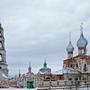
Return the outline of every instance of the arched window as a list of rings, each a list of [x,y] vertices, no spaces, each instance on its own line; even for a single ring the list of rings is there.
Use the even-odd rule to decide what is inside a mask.
[[[78,68],[78,64],[76,64],[77,69]]]
[[[72,78],[67,79],[70,80],[72,80]]]
[[[0,30],[0,36],[2,32]]]
[[[1,66],[0,69],[2,69]]]
[[[86,72],[87,71],[87,67],[85,63],[84,65],[84,71]]]
[[[2,61],[2,55],[0,53],[0,61]]]
[[[0,40],[0,48],[2,48],[2,42]]]
[[[72,63],[70,66],[71,67],[73,67]]]
[[[50,80],[50,77],[46,77],[47,80]]]

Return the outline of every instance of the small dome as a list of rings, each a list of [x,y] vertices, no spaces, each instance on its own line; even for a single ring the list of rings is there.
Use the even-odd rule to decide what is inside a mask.
[[[46,61],[44,61],[43,68],[42,68],[38,71],[42,74],[50,74],[51,73],[51,69],[47,67],[47,65]]]
[[[74,50],[74,48],[70,40],[69,43],[66,49],[68,53],[69,52],[73,52]]]
[[[77,42],[77,47],[80,48],[86,48],[86,47],[88,43],[88,42],[85,38],[83,34],[83,32],[81,32],[81,35],[78,41]]]
[[[49,68],[41,68],[40,71],[42,73],[51,73],[51,69]]]

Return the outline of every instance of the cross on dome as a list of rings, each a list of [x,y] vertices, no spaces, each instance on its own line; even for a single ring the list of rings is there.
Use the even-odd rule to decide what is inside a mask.
[[[83,32],[83,23],[81,23],[80,28],[82,34]]]

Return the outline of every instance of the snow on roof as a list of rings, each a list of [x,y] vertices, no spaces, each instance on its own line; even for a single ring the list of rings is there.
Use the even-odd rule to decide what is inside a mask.
[[[53,71],[52,74],[59,75],[59,74],[63,74],[63,70],[59,70],[57,71]]]

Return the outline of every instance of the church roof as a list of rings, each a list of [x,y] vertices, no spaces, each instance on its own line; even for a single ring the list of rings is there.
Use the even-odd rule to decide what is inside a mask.
[[[88,43],[88,42],[84,36],[83,33],[83,27],[81,25],[81,34],[79,40],[77,42],[77,47],[80,48],[86,48],[86,47]]]
[[[74,50],[74,48],[70,40],[69,43],[66,49],[68,53],[69,52],[73,52]]]
[[[50,68],[44,68],[44,67],[40,69],[41,72],[50,71],[48,70],[52,71],[51,70]]]
[[[66,49],[66,50],[68,53],[72,53],[74,50],[74,48],[71,42],[71,33],[69,33],[69,43]]]

